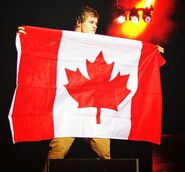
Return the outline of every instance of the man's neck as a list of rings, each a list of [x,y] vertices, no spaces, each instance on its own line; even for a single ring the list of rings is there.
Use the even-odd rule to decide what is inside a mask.
[[[75,28],[75,30],[73,31],[80,32],[81,32],[81,28]]]

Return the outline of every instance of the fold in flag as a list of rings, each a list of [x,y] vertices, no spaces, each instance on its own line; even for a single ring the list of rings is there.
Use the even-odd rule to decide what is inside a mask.
[[[54,29],[29,26],[25,26],[26,35],[22,33],[17,33],[16,37],[17,59],[17,69],[16,86],[11,106],[8,117],[11,129],[13,142],[37,141],[61,137],[76,137],[103,138],[144,141],[160,144],[161,134],[162,108],[162,99],[160,75],[160,67],[166,62],[158,51],[156,45],[151,44],[140,41],[113,37],[109,36]]]

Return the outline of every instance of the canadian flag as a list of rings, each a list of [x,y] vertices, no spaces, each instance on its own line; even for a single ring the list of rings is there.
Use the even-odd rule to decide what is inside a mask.
[[[109,36],[54,29],[29,26],[25,26],[26,35],[18,32],[16,37],[17,57],[17,78],[15,91],[10,110],[8,115],[11,129],[13,142],[34,141],[44,140],[59,137],[76,137],[103,138],[145,141],[160,144],[161,134],[162,108],[162,98],[160,76],[160,67],[166,62],[159,53],[156,45],[151,44],[140,41],[113,37]]]

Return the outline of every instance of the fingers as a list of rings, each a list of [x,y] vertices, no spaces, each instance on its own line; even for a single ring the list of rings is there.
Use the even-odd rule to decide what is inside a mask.
[[[18,33],[22,33],[26,35],[27,34],[25,30],[25,27],[19,26],[18,29]]]
[[[158,50],[160,53],[164,53],[164,48],[158,45],[157,44]]]

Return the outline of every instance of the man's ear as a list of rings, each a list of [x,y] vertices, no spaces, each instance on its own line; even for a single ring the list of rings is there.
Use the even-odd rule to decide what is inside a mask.
[[[76,23],[79,28],[81,26],[81,22],[78,20]]]

